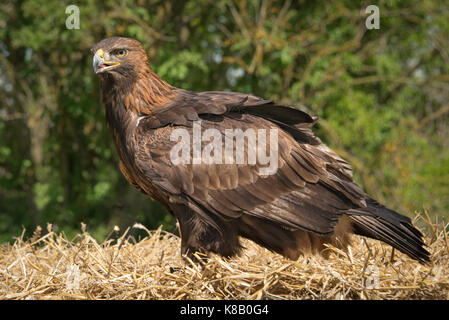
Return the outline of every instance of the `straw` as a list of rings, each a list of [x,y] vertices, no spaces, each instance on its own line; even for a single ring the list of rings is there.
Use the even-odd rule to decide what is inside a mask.
[[[11,244],[0,245],[0,299],[194,299],[449,299],[449,266],[448,225],[431,224],[430,233],[425,238],[433,262],[429,265],[422,265],[388,246],[377,241],[355,236],[347,253],[329,245],[330,255],[328,259],[318,256],[305,256],[293,261],[271,252],[243,238],[245,249],[240,256],[228,259],[212,254],[205,265],[183,260],[180,255],[180,238],[160,229],[151,231],[137,223],[132,227],[147,231],[147,236],[138,242],[128,235],[129,228],[120,235],[116,227],[100,244],[87,232],[85,225],[74,239],[68,240],[63,233],[54,233],[50,224],[45,235],[38,228],[30,239],[24,239],[24,232]]]

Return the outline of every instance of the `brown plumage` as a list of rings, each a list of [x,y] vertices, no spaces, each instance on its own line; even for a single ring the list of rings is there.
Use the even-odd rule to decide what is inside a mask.
[[[166,83],[150,69],[146,53],[137,40],[116,37],[102,40],[94,46],[94,70],[100,77],[103,103],[120,159],[120,168],[127,180],[144,193],[161,203],[179,222],[181,237],[181,253],[190,254],[196,251],[213,252],[226,256],[236,255],[241,249],[239,237],[245,237],[271,250],[293,259],[304,253],[325,253],[325,244],[330,243],[340,248],[347,248],[352,233],[384,241],[420,262],[429,261],[429,254],[424,248],[421,233],[413,227],[409,218],[386,208],[372,199],[353,182],[350,165],[313,135],[311,128],[317,119],[301,111],[250,95],[232,92],[192,92],[176,88]],[[225,163],[173,164],[170,157],[171,150],[178,143],[169,138],[174,130],[181,128],[192,134],[194,121],[201,121],[201,130],[216,129],[224,135],[228,129],[278,130],[278,169],[272,174],[260,174],[260,162],[243,164]],[[248,138],[245,142],[245,160],[253,147]]]

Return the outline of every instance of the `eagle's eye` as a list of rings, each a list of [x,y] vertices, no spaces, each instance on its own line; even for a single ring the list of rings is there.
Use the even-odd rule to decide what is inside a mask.
[[[112,52],[112,54],[119,58],[121,58],[125,56],[126,56],[127,52],[127,50],[125,49],[117,49]]]

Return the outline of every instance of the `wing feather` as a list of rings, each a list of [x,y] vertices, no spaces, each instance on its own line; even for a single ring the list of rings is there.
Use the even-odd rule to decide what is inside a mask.
[[[275,222],[289,229],[301,229],[325,235],[332,231],[344,210],[363,203],[363,196],[352,182],[343,180],[328,170],[330,167],[348,179],[346,169],[340,165],[341,161],[331,153],[325,153],[314,137],[298,141],[298,137],[303,137],[311,134],[306,129],[316,120],[301,111],[272,104],[272,102],[251,96],[231,93],[203,92],[193,98],[185,97],[170,105],[141,121],[139,140],[146,141],[136,154],[140,170],[148,176],[158,177],[154,183],[184,200],[188,206],[200,211],[199,215],[203,217],[212,215],[221,219],[236,219],[244,215],[250,215]],[[198,164],[170,165],[170,150],[175,142],[169,140],[170,130],[180,126],[192,132],[192,120],[201,119],[202,130],[214,128],[225,134],[226,129],[267,129],[277,129],[279,146],[278,161],[278,169],[274,175],[262,176],[259,171],[263,166],[259,164]],[[258,147],[245,138],[245,157],[248,157],[247,150],[252,150]],[[158,134],[158,130],[168,125],[172,126],[164,135]],[[284,130],[285,126],[302,134],[295,136]],[[148,138],[153,134],[161,138],[157,140]],[[203,219],[213,226],[214,219]],[[281,121],[284,127],[277,125]],[[276,117],[277,121],[269,121]]]

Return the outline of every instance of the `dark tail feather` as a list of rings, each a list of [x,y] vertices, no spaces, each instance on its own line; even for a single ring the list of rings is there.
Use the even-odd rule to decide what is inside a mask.
[[[365,236],[382,241],[390,245],[414,259],[422,263],[426,263],[430,261],[429,252],[424,249],[425,244],[422,239],[423,235],[411,224],[411,220],[407,217],[399,214],[394,211],[384,207],[372,199],[366,198],[367,208],[353,209],[347,212],[353,223],[354,232],[359,235]]]

